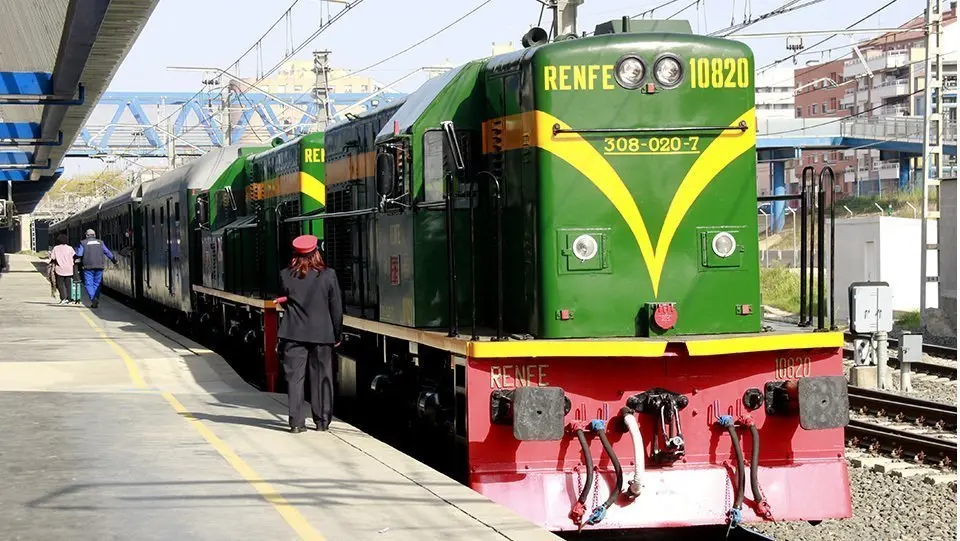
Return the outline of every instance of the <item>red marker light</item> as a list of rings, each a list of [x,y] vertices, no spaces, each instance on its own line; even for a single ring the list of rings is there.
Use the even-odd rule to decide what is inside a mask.
[[[668,330],[674,327],[679,315],[673,305],[667,304],[660,304],[655,308],[653,316],[654,321],[657,326],[664,330]]]
[[[652,82],[648,82],[646,88],[646,93],[651,94],[655,93],[655,84]]]
[[[400,131],[399,123],[398,120],[394,120],[393,127],[393,134],[395,135],[399,135]]]

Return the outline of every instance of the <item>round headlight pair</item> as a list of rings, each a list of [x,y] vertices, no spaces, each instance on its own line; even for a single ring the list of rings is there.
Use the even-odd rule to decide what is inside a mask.
[[[615,77],[620,86],[627,89],[635,89],[640,87],[645,79],[646,71],[645,65],[639,57],[632,55],[626,55],[619,60],[615,66]],[[654,64],[654,77],[661,86],[668,88],[676,87],[681,81],[683,74],[681,63],[677,57],[669,54],[660,57]]]

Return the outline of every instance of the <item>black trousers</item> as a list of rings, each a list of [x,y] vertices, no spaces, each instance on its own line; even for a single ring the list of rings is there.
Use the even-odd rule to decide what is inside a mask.
[[[70,299],[71,290],[71,286],[72,276],[65,276],[55,275],[56,279],[56,283],[59,294],[60,300],[65,300]]]
[[[304,397],[305,377],[309,369],[310,401],[313,419],[320,430],[328,429],[333,415],[332,346],[307,342],[283,341],[283,363],[288,386],[289,423],[291,427],[305,427]]]

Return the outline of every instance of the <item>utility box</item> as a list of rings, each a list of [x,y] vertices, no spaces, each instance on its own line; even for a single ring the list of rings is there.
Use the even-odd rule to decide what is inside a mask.
[[[837,294],[836,319],[841,322],[849,318],[849,305],[839,301],[841,292],[855,282],[886,282],[891,288],[894,311],[914,311],[919,309],[920,287],[920,247],[921,219],[887,216],[861,216],[847,219],[837,219],[835,238],[835,290]],[[932,285],[928,284],[927,308],[938,308],[939,300]],[[944,271],[937,272],[936,261],[931,250],[928,259],[928,274],[932,276],[939,275],[943,279]],[[928,243],[937,243],[935,230],[928,230]],[[828,239],[830,224],[828,220],[825,231]]]
[[[900,338],[899,358],[901,366],[905,363],[919,362],[922,361],[922,356],[923,334],[904,333]]]
[[[870,334],[880,332],[891,332],[893,327],[893,305],[891,289],[886,282],[854,282],[849,287],[849,323],[851,331],[855,334]]]

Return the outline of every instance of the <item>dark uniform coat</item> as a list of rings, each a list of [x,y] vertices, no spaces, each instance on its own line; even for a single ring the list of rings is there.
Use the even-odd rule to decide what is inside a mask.
[[[282,290],[287,299],[283,306],[285,312],[278,331],[278,337],[283,340],[320,344],[335,344],[341,340],[343,316],[341,294],[335,271],[327,268],[318,274],[315,270],[309,270],[304,278],[300,278],[289,269],[281,271]]]

